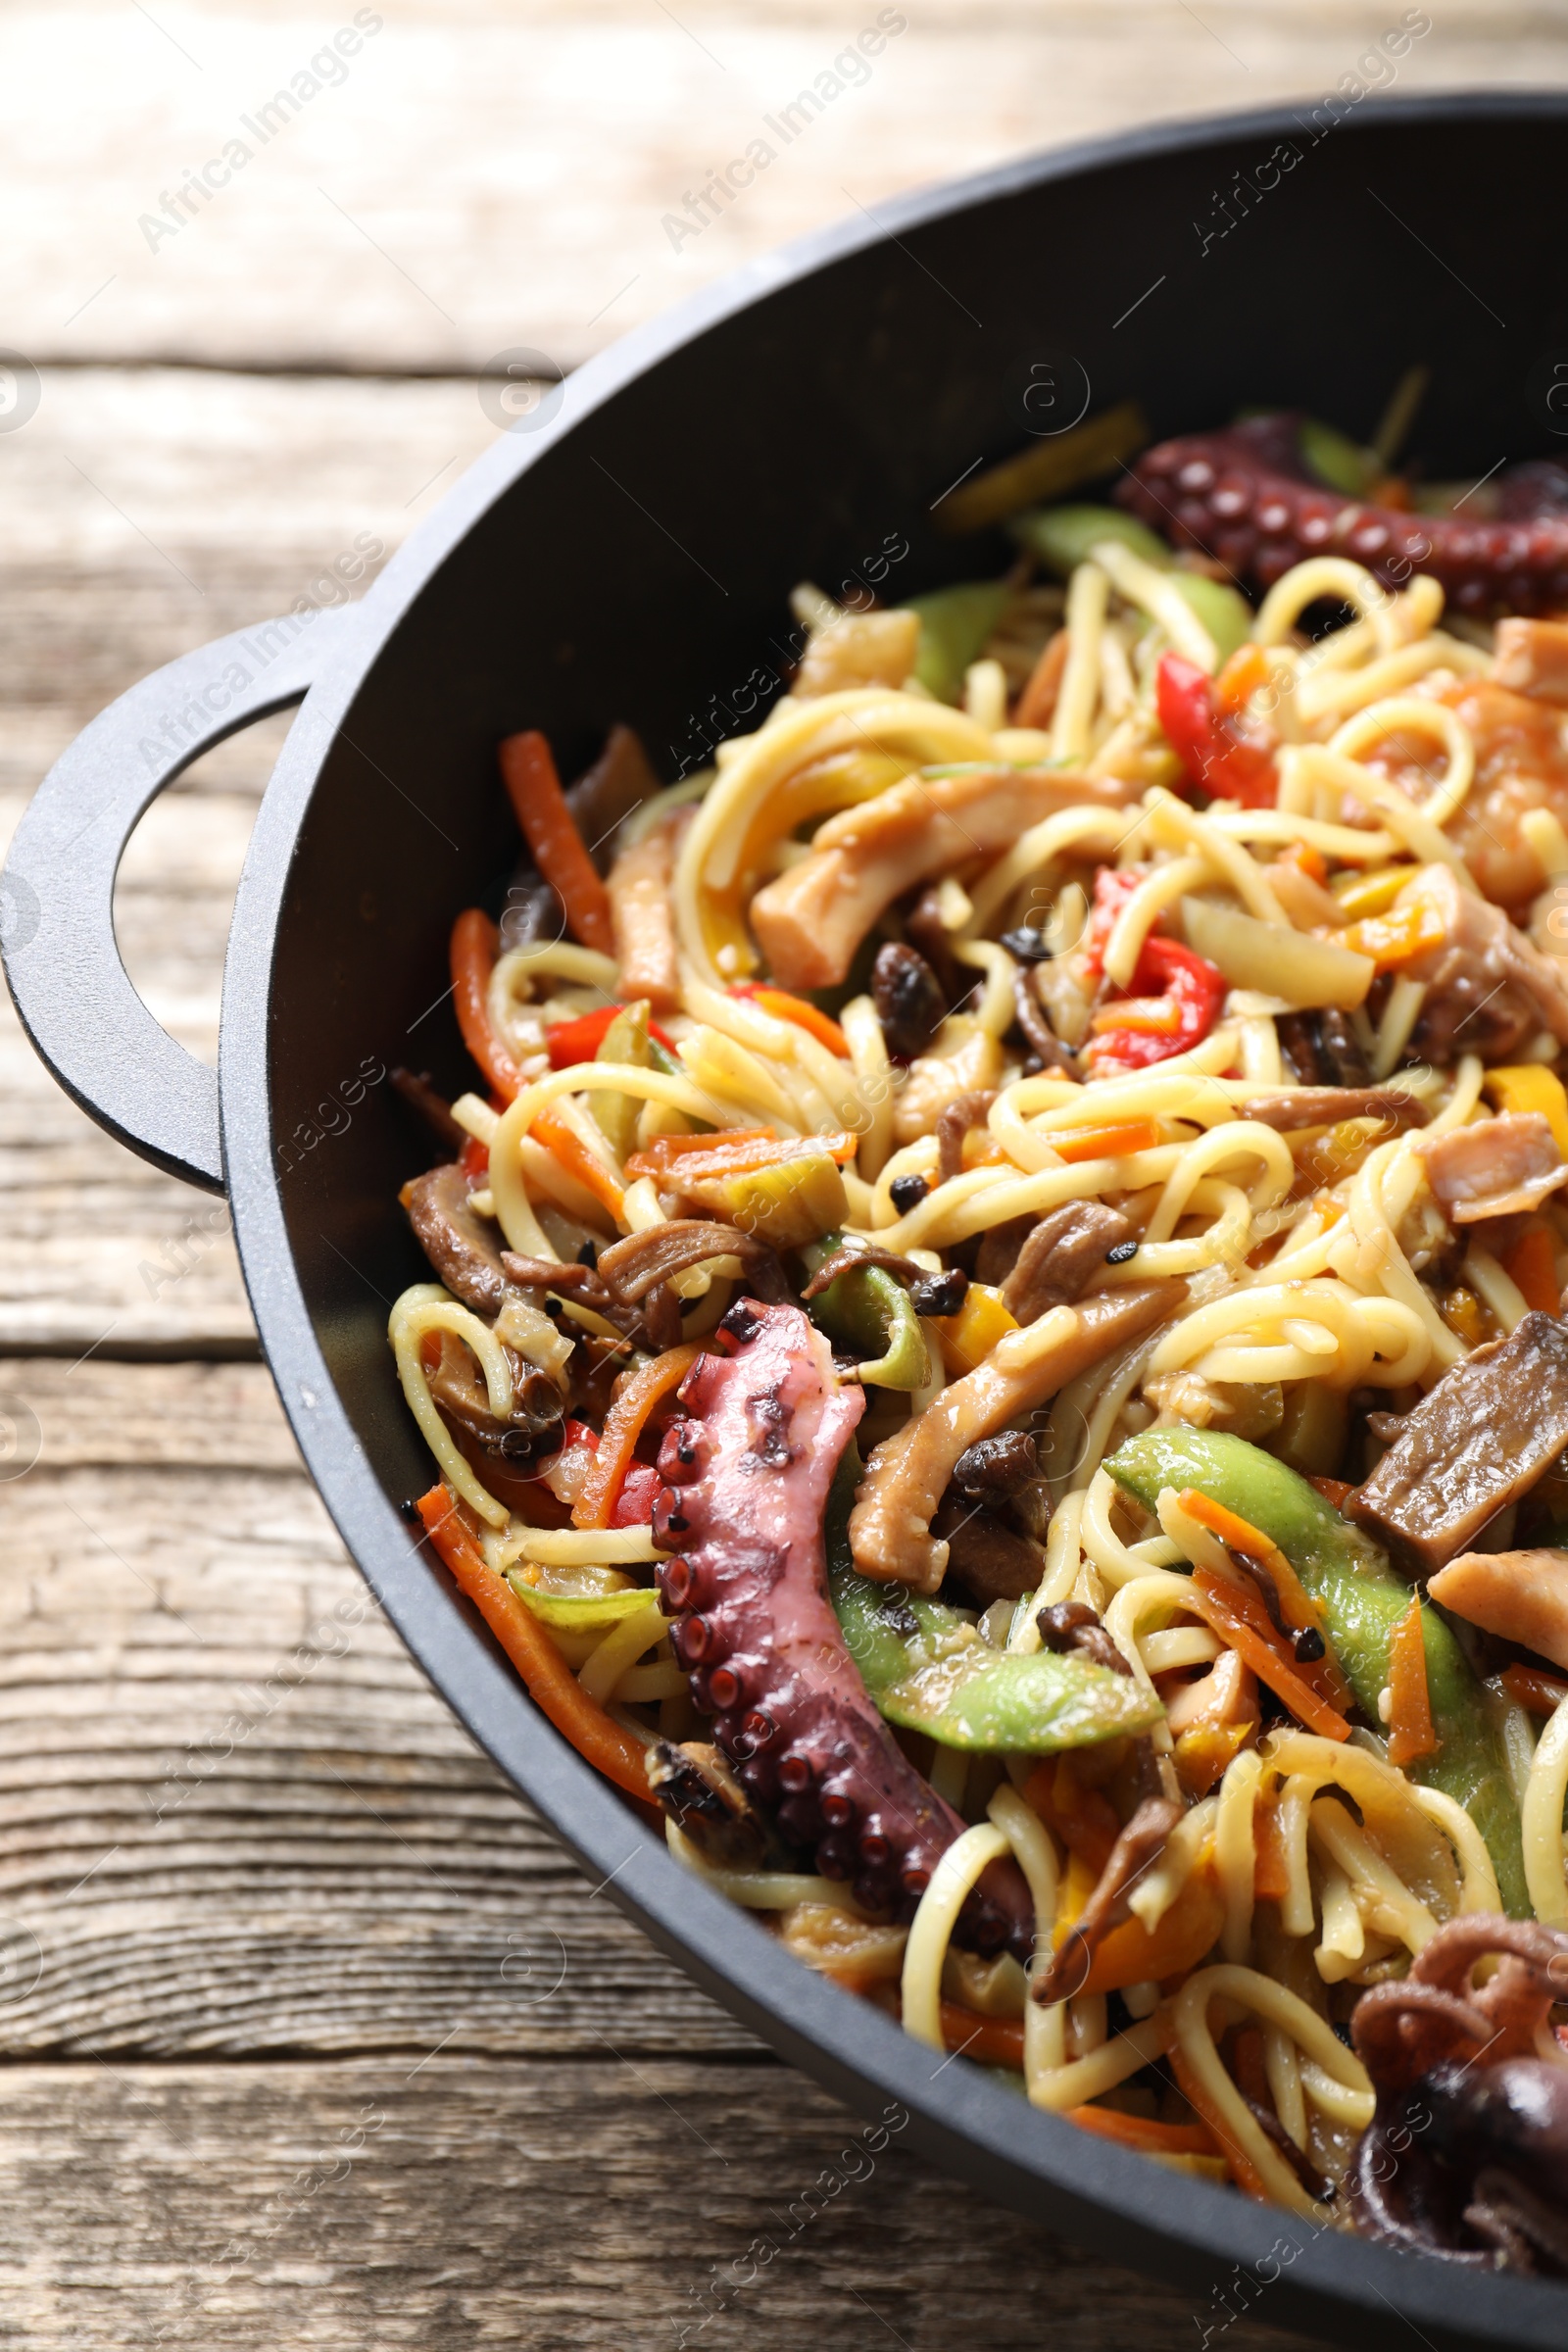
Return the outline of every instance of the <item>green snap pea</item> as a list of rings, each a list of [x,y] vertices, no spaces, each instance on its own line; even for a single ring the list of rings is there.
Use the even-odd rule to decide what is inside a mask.
[[[1009,1653],[993,1649],[966,1617],[937,1599],[864,1578],[854,1569],[846,1530],[861,1466],[853,1445],[840,1465],[827,1509],[826,1540],[830,1594],[849,1649],[883,1719],[962,1751],[1048,1754],[1148,1730],[1163,1717],[1161,1704],[1144,1684],[1074,1653]]]
[[[1379,1695],[1389,1683],[1392,1634],[1410,1604],[1411,1591],[1395,1573],[1384,1550],[1345,1519],[1304,1478],[1269,1453],[1225,1432],[1171,1427],[1152,1429],[1129,1440],[1104,1465],[1116,1483],[1152,1512],[1164,1489],[1196,1489],[1259,1529],[1286,1554],[1307,1592],[1324,1606],[1327,1632],[1362,1713],[1376,1726]],[[1519,1812],[1497,1727],[1482,1690],[1446,1620],[1431,1604],[1422,1604],[1421,1619],[1433,1727],[1441,1742],[1436,1754],[1406,1767],[1411,1778],[1455,1799],[1473,1818],[1491,1853],[1504,1909],[1513,1917],[1532,1916],[1524,1875]]]

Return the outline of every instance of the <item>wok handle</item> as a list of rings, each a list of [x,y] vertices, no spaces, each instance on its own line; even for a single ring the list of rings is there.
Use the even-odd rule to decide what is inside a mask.
[[[0,877],[0,956],[24,1028],[42,1060],[75,1102],[120,1142],[167,1172],[214,1193],[224,1189],[218,1076],[164,1031],[133,988],[120,956],[113,921],[114,885],[124,845],[151,801],[202,754],[261,717],[300,701],[331,655],[348,612],[321,610],[307,621],[297,614],[226,636],[163,667],[122,695],[84,729],[42,780],[21,822]]]

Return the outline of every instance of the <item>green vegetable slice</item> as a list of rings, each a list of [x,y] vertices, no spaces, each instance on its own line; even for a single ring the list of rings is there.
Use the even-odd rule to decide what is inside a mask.
[[[1173,560],[1171,547],[1145,524],[1116,509],[1083,504],[1037,510],[1016,518],[1009,527],[1013,535],[1053,570],[1065,577],[1086,560],[1095,544],[1113,539],[1159,568],[1169,568]]]
[[[866,1358],[858,1367],[860,1383],[908,1392],[918,1388],[928,1377],[927,1348],[919,1319],[903,1285],[883,1267],[868,1266],[846,1269],[807,1308],[813,1322],[839,1347]],[[811,1275],[842,1243],[841,1234],[830,1234],[801,1252]]]
[[[961,702],[966,669],[976,661],[1014,594],[1004,580],[957,584],[912,600],[904,609],[917,613],[921,626],[914,675],[935,697],[954,706]]]

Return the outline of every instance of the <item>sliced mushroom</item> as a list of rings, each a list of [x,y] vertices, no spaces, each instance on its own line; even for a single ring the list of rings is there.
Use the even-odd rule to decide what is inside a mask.
[[[963,1451],[1044,1401],[1104,1355],[1163,1321],[1188,1296],[1185,1282],[1166,1280],[1101,1294],[1076,1308],[1060,1307],[1043,1323],[1007,1335],[976,1370],[950,1385],[925,1411],[872,1451],[848,1529],[856,1567],[874,1580],[904,1582],[923,1592],[936,1592],[948,1565],[949,1544],[931,1534],[931,1523]]]
[[[674,1276],[712,1259],[728,1256],[741,1259],[749,1286],[765,1304],[783,1303],[790,1295],[780,1260],[773,1249],[759,1237],[715,1220],[678,1217],[623,1239],[599,1252],[597,1272],[612,1299],[634,1304]]]
[[[924,1270],[908,1258],[871,1244],[845,1244],[832,1252],[821,1264],[799,1294],[802,1304],[808,1302],[824,1293],[841,1274],[864,1267],[874,1267],[887,1271],[903,1284],[913,1285],[926,1279]]]
[[[430,1132],[443,1147],[447,1157],[461,1153],[469,1139],[453,1114],[450,1103],[435,1090],[427,1073],[416,1074],[401,1066],[392,1069],[389,1074],[391,1082],[401,1099],[418,1115]]]
[[[1045,1572],[1044,1548],[989,1510],[965,1499],[951,1490],[937,1512],[933,1532],[948,1544],[947,1580],[957,1584],[975,1606],[983,1609],[999,1599],[1016,1600],[1037,1589]]]
[[[836,986],[846,978],[859,943],[887,906],[918,884],[1011,848],[1028,829],[1062,808],[1082,804],[1122,807],[1139,795],[1138,783],[1051,770],[998,768],[909,778],[874,799],[840,812],[818,828],[808,855],[756,894],[750,911],[753,930],[778,983],[794,990]]]
[[[1419,1100],[1401,1089],[1334,1087],[1309,1085],[1293,1093],[1254,1096],[1237,1107],[1241,1117],[1259,1121],[1282,1133],[1367,1116],[1387,1122],[1390,1135],[1408,1127],[1425,1127],[1431,1114]]]
[[[612,724],[598,760],[566,790],[565,798],[576,827],[601,873],[610,872],[614,853],[614,838],[624,820],[662,789],[639,736],[628,725]]]
[[[1129,1896],[1141,1877],[1160,1854],[1184,1808],[1162,1795],[1145,1797],[1121,1832],[1087,1906],[1044,1968],[1037,1967],[1031,1984],[1032,1998],[1046,2004],[1070,1997],[1087,1984],[1098,1947],[1109,1931],[1130,1916]]]
[[[449,1291],[476,1313],[494,1319],[506,1302],[508,1295],[499,1228],[470,1207],[468,1179],[456,1162],[448,1162],[406,1184],[400,1196],[416,1234],[437,1275]]]
[[[550,1377],[512,1348],[506,1349],[513,1376],[513,1402],[511,1416],[500,1420],[490,1411],[486,1387],[469,1349],[452,1335],[443,1333],[441,1359],[428,1376],[431,1398],[456,1435],[468,1441],[485,1458],[492,1458],[520,1473],[541,1457],[559,1449],[564,1406],[562,1391]]]
[[[921,1054],[934,1039],[947,1013],[947,997],[932,966],[914,947],[901,942],[888,942],[879,950],[871,973],[871,995],[888,1052],[896,1059],[908,1063]]]
[[[969,1130],[983,1122],[998,1097],[995,1088],[973,1089],[960,1095],[942,1111],[936,1125],[939,1180],[946,1183],[961,1171],[964,1139]]]
[[[1072,1200],[1061,1204],[1033,1226],[1003,1288],[1004,1302],[1019,1323],[1027,1325],[1054,1306],[1075,1301],[1103,1265],[1108,1251],[1134,1239],[1136,1229],[1123,1214],[1097,1200]]]

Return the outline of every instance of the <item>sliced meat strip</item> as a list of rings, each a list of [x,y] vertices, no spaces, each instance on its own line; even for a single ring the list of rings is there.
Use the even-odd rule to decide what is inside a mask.
[[[1425,1105],[1415,1097],[1397,1088],[1358,1088],[1309,1085],[1294,1092],[1255,1096],[1237,1106],[1240,1117],[1256,1120],[1282,1133],[1370,1116],[1389,1123],[1390,1134],[1406,1128],[1426,1126],[1430,1115]]]
[[[1034,1226],[1003,1287],[1004,1302],[1020,1324],[1028,1324],[1055,1305],[1074,1302],[1103,1264],[1108,1250],[1135,1237],[1135,1228],[1123,1214],[1095,1200],[1064,1202]]]
[[[1120,808],[1139,795],[1138,784],[1054,770],[997,768],[911,777],[871,800],[837,813],[818,829],[808,855],[760,891],[751,903],[750,922],[774,977],[785,988],[834,987],[846,978],[859,943],[888,906],[918,884],[1009,850],[1028,829],[1064,808],[1088,804]]]
[[[619,853],[611,869],[608,881],[620,996],[628,1003],[646,999],[655,1014],[679,1009],[679,993],[676,941],[671,893],[676,841],[690,811],[678,810],[652,827],[641,839]]]
[[[1546,1117],[1539,1112],[1505,1114],[1417,1142],[1432,1192],[1451,1223],[1462,1225],[1522,1210],[1532,1210],[1568,1179],[1568,1168]]]
[[[1544,1546],[1494,1553],[1472,1551],[1455,1558],[1429,1581],[1430,1596],[1448,1611],[1500,1638],[1517,1643],[1568,1669],[1568,1550]]]
[[[1409,1415],[1374,1472],[1345,1502],[1345,1513],[1394,1548],[1419,1573],[1430,1575],[1469,1547],[1494,1514],[1522,1496],[1568,1443],[1568,1329],[1541,1311],[1530,1311],[1507,1337],[1482,1346],[1448,1372]]]
[[[500,1229],[470,1207],[468,1179],[454,1161],[438,1167],[405,1185],[400,1196],[416,1236],[437,1275],[449,1291],[476,1313],[493,1319],[505,1304],[510,1291],[502,1264]]]
[[[1559,705],[1568,704],[1568,622],[1512,616],[1499,620],[1494,631],[1494,648],[1491,676],[1500,687]]]
[[[1394,903],[1396,911],[1424,906],[1443,922],[1444,939],[1402,964],[1402,975],[1425,985],[1428,992],[1413,1042],[1417,1050],[1446,1060],[1466,1050],[1497,1061],[1522,1048],[1544,1027],[1562,1043],[1568,1043],[1568,998],[1553,965],[1498,907],[1461,887],[1449,866],[1424,867]]]
[[[925,1411],[872,1451],[848,1527],[856,1568],[879,1582],[905,1582],[923,1592],[936,1592],[947,1569],[949,1543],[931,1533],[931,1523],[964,1450],[1049,1398],[1082,1371],[1165,1319],[1187,1298],[1187,1284],[1172,1280],[1133,1286],[1097,1296],[1078,1308],[1061,1307],[1048,1324],[1008,1334],[977,1369],[950,1385]]]

